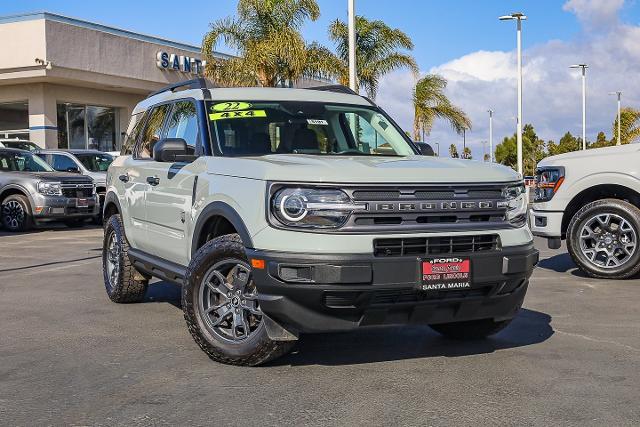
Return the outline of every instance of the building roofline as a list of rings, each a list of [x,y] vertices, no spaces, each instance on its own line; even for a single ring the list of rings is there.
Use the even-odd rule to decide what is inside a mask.
[[[41,19],[68,24],[80,27],[94,30],[142,41],[171,47],[199,54],[201,53],[201,47],[194,45],[128,30],[93,22],[54,13],[42,11],[30,12],[12,15],[0,16],[0,24],[24,21],[38,20]],[[223,53],[215,52],[215,55],[223,59],[232,57]]]

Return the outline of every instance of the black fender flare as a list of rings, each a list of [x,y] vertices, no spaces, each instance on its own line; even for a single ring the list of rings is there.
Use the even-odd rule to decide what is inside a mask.
[[[243,244],[246,248],[253,248],[253,242],[246,226],[240,215],[231,206],[224,202],[218,201],[209,204],[201,212],[195,225],[192,237],[191,256],[194,255],[198,248],[198,240],[204,226],[209,219],[215,216],[219,216],[224,218],[230,222],[234,227],[242,240]]]
[[[103,214],[104,216],[104,211],[106,211],[107,206],[112,203],[115,204],[120,214],[122,213],[121,205],[117,196],[114,191],[108,191],[105,196],[105,198],[103,206]]]

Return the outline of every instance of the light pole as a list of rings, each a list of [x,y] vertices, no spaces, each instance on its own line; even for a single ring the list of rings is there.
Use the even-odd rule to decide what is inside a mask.
[[[517,65],[518,83],[517,87],[518,103],[517,134],[517,155],[518,171],[522,176],[523,170],[522,145],[522,50],[521,46],[522,38],[522,20],[526,20],[527,18],[522,12],[517,12],[509,15],[500,16],[499,19],[504,21],[509,20],[517,20]]]
[[[437,155],[439,158],[440,154],[439,145],[440,145],[437,141],[435,144],[437,148]]]
[[[352,90],[357,92],[357,88],[356,59],[356,39],[355,16],[355,0],[348,0],[348,28],[349,32],[348,36],[349,48],[349,85]]]
[[[575,69],[581,68],[582,82],[582,136],[583,150],[586,150],[586,70],[589,66],[586,64],[575,64],[570,66],[570,68]]]
[[[493,110],[489,109],[488,111],[489,115],[489,139],[490,157],[489,161],[493,163],[493,129],[492,125],[493,115]]]
[[[621,97],[622,93],[621,91],[618,91],[614,92],[610,92],[609,95],[617,95],[617,141],[616,145],[621,145]]]

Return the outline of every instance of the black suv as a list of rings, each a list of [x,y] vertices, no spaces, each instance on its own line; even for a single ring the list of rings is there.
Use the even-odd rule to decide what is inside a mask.
[[[91,178],[77,174],[56,172],[43,160],[27,151],[15,149],[0,149],[0,221],[7,231],[24,231],[42,222],[51,221],[61,221],[70,227],[80,226],[87,219],[95,216],[99,211],[94,183]]]

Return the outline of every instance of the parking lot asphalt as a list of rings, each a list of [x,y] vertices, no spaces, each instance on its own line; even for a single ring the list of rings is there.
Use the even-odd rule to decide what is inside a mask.
[[[104,292],[100,262],[102,230],[96,227],[73,230],[62,228],[17,235],[0,232],[0,425],[466,425],[638,425],[640,421],[640,279],[617,282],[585,278],[575,267],[564,249],[553,251],[537,240],[542,257],[532,280],[523,310],[509,328],[485,341],[463,343],[447,340],[425,327],[382,327],[349,333],[303,336],[294,353],[260,368],[229,367],[209,360],[191,338],[183,320],[178,287],[161,281],[150,287],[145,303],[124,305],[111,304]]]

